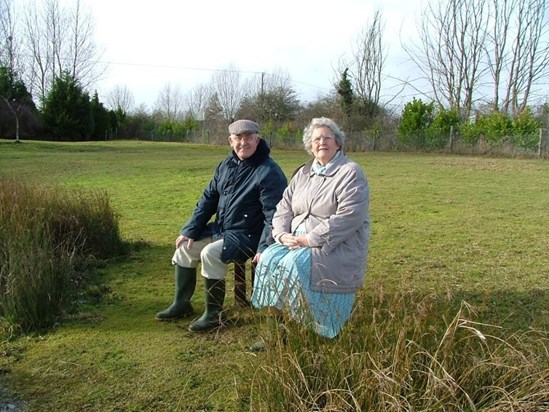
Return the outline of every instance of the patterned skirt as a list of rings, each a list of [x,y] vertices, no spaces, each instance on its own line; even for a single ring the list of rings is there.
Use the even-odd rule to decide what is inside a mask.
[[[251,301],[254,308],[275,307],[282,310],[320,335],[329,338],[335,337],[350,317],[356,293],[337,293],[317,292],[310,290],[311,266],[311,249],[304,247],[292,250],[281,244],[275,243],[267,248],[262,254],[255,273],[255,279]]]

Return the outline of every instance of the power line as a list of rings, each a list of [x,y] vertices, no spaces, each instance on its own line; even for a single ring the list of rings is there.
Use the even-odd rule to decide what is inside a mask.
[[[264,76],[272,74],[264,71],[254,71],[225,68],[221,69],[213,68],[195,67],[172,65],[162,65],[146,63],[133,63],[129,62],[107,61],[100,61],[97,63],[106,64],[110,64],[119,66],[142,67],[157,69],[168,69],[175,70],[194,71],[217,72],[231,72],[245,74],[252,74]],[[325,90],[330,90],[330,88],[301,81],[292,79],[293,83],[309,87]]]
[[[265,72],[252,71],[248,71],[231,69],[224,68],[226,69],[205,68],[197,67],[191,67],[171,65],[159,65],[143,63],[116,62],[114,61],[99,61],[97,63],[129,66],[140,67],[145,67],[161,69],[167,69],[184,70],[197,71],[220,72],[231,72],[253,74],[261,74]]]

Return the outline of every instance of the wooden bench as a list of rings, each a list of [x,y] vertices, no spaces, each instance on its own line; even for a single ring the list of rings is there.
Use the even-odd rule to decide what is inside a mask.
[[[246,262],[234,262],[234,290],[235,302],[238,306],[245,307],[250,306],[250,302],[247,297],[247,293],[246,291],[247,287],[246,278]],[[255,284],[254,283],[255,271],[255,264],[251,262],[250,271],[251,285]]]

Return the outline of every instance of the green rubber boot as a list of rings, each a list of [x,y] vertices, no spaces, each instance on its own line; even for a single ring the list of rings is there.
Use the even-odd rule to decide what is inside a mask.
[[[205,331],[221,326],[221,318],[225,295],[225,280],[209,279],[205,277],[206,303],[205,311],[200,318],[188,326],[188,330],[193,331]]]
[[[173,303],[167,309],[156,314],[155,318],[159,320],[172,320],[192,315],[194,312],[190,300],[194,293],[196,285],[196,268],[188,268],[175,265],[175,295]]]

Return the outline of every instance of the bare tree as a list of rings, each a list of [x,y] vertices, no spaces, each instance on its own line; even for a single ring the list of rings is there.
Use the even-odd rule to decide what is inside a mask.
[[[520,113],[526,108],[533,88],[538,81],[547,76],[549,65],[549,43],[546,16],[547,9],[546,0],[529,0],[525,1],[518,1],[513,10],[516,23],[511,51],[506,62],[508,78],[504,99],[502,103],[502,110],[513,115]]]
[[[184,98],[187,110],[186,110],[188,115],[198,120],[204,120],[204,118],[211,95],[211,89],[206,85],[200,84],[192,89],[186,94]]]
[[[253,95],[251,96],[259,95],[262,93],[267,93],[280,88],[293,88],[290,74],[282,69],[278,68],[269,73],[264,72],[260,73],[257,73],[245,80],[243,85],[244,93],[248,96]]]
[[[59,0],[45,0],[40,9],[34,3],[26,9],[25,18],[25,47],[30,59],[28,65],[30,69],[27,73],[27,82],[30,86],[32,91],[36,91],[41,99],[46,96],[55,78],[66,72],[79,81],[83,88],[87,88],[100,78],[105,71],[99,67],[99,54],[94,42],[93,21],[91,14],[83,10],[80,0],[76,0],[72,10],[63,9],[60,5]]]
[[[489,72],[492,77],[494,94],[493,99],[493,109],[498,112],[500,108],[500,91],[502,84],[505,80],[502,73],[507,61],[509,60],[508,51],[508,39],[510,31],[511,21],[513,10],[521,0],[492,0],[492,28],[488,31],[486,40],[487,44],[487,59]]]
[[[281,69],[277,69],[271,73],[260,73],[246,80],[243,86],[243,95],[239,112],[240,116],[248,117],[264,123],[269,120],[277,122],[282,122],[294,119],[297,113],[299,106],[299,102],[289,73]]]
[[[18,35],[17,31],[16,16],[15,12],[13,8],[13,3],[9,0],[0,0],[0,65],[6,67],[15,72],[20,72],[21,69],[20,64],[20,45],[17,41]]]
[[[135,105],[135,98],[132,92],[128,88],[127,86],[115,86],[107,95],[106,99],[106,103],[108,107],[112,110],[121,110],[125,113],[130,113]]]
[[[160,92],[155,104],[155,111],[161,115],[164,119],[171,120],[180,120],[183,116],[183,96],[179,85],[173,86],[169,83],[166,83],[164,87]]]
[[[60,44],[60,33],[65,30],[58,26],[62,23],[58,9],[58,3],[55,1],[48,0],[44,3],[44,7],[40,13],[36,5],[27,8],[25,16],[25,37],[26,43],[25,47],[28,52],[29,63],[28,64],[29,70],[26,74],[28,83],[33,94],[37,94],[39,98],[43,101],[49,89],[53,83],[54,77],[58,70],[58,60]]]
[[[364,110],[364,114],[374,115],[379,107],[382,85],[382,72],[387,56],[387,52],[384,46],[383,41],[384,24],[382,24],[382,16],[379,10],[375,12],[372,20],[362,32],[358,38],[353,53],[352,61],[345,65],[352,80],[352,84],[356,99]]]
[[[76,0],[72,9],[68,10],[69,30],[67,37],[67,51],[64,57],[69,73],[79,80],[83,88],[87,89],[103,76],[106,67],[102,67],[99,61],[102,54],[98,49],[94,39],[94,21],[91,12],[83,9],[82,4],[80,0]]]
[[[516,115],[526,108],[534,90],[549,73],[549,30],[546,24],[547,5],[545,0],[447,0],[443,2],[431,2],[423,13],[420,28],[420,47],[404,47],[430,86],[432,94],[437,104],[455,109],[465,118],[469,117],[476,101],[489,102],[494,110]],[[486,93],[491,88],[493,95]]]
[[[474,93],[483,73],[484,43],[488,21],[486,0],[448,0],[444,1],[434,1],[429,4],[421,16],[419,37],[420,45],[416,47],[404,45],[405,50],[410,58],[416,65],[423,78],[429,85],[435,100],[439,105],[455,109],[464,118],[469,117],[474,101]]]
[[[225,69],[214,73],[211,80],[211,89],[217,103],[221,109],[222,114],[225,119],[230,121],[234,119],[238,111],[242,97],[242,91],[240,77],[240,72],[232,65],[231,65]]]

